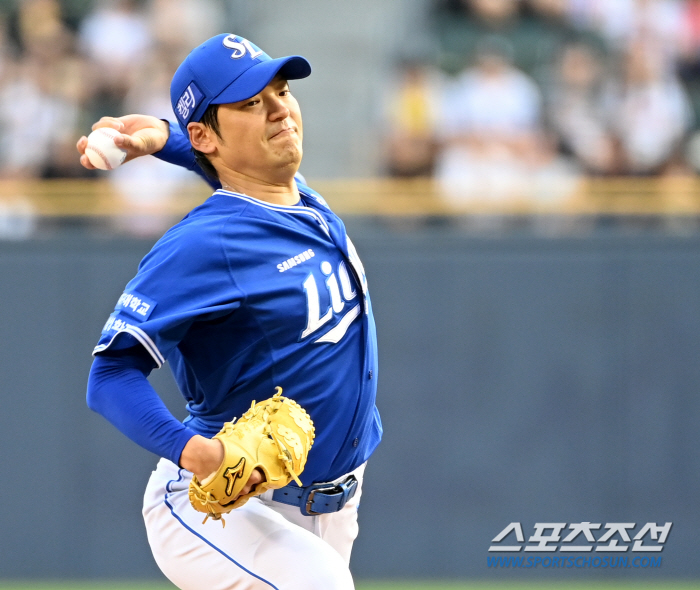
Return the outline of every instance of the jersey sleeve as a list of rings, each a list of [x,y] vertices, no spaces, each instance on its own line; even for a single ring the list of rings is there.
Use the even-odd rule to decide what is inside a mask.
[[[212,321],[234,312],[239,307],[243,296],[233,280],[221,242],[219,229],[210,227],[205,224],[176,225],[157,243],[141,263],[137,274],[127,285],[102,330],[100,339],[92,354],[97,355],[109,349],[116,350],[132,346],[137,342],[151,355],[157,367],[161,367],[170,353],[182,340],[194,322]]]
[[[206,181],[215,191],[221,188],[220,182],[207,176],[201,168],[196,163],[189,138],[184,135],[179,125],[168,120],[169,128],[169,138],[162,150],[153,154],[157,158],[162,160],[168,163],[183,167],[196,173]]]
[[[103,416],[129,438],[144,448],[179,465],[181,453],[187,443],[196,433],[177,420],[169,411],[147,379],[153,365],[151,358],[145,351],[130,348],[123,351],[108,352],[95,358],[90,371],[87,390],[87,402],[89,407]]]

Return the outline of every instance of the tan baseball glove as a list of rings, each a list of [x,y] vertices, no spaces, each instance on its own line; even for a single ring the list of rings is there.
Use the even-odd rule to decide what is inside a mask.
[[[206,514],[214,520],[220,520],[222,515],[245,504],[250,497],[261,494],[268,489],[282,488],[293,480],[302,487],[298,476],[302,473],[315,437],[315,430],[310,415],[296,402],[281,395],[283,389],[277,386],[275,395],[267,400],[251,404],[251,408],[240,418],[224,424],[223,428],[214,438],[219,439],[224,447],[224,459],[218,470],[201,482],[193,475],[189,488],[189,499],[195,509]],[[266,480],[260,483],[249,493],[238,497],[256,467],[262,470]]]

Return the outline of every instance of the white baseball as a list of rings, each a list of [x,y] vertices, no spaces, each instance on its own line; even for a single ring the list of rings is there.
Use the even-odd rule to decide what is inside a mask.
[[[111,128],[99,128],[88,135],[88,143],[85,152],[91,164],[97,168],[104,170],[111,170],[121,165],[128,153],[115,145],[114,140],[120,133]]]

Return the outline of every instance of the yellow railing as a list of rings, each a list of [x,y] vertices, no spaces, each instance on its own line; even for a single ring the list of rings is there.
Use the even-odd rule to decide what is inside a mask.
[[[310,185],[323,195],[335,211],[342,215],[406,216],[482,214],[526,215],[539,214],[576,215],[700,215],[700,176],[658,178],[587,178],[568,183],[566,189],[546,198],[518,195],[495,199],[478,197],[479,191],[471,188],[469,198],[460,202],[445,199],[439,186],[430,179],[358,179],[310,181]],[[168,198],[149,203],[140,202],[131,195],[123,195],[106,179],[94,180],[0,181],[0,212],[25,213],[49,217],[97,217],[141,214],[180,216],[207,198],[211,192],[203,182],[183,185],[177,193]]]

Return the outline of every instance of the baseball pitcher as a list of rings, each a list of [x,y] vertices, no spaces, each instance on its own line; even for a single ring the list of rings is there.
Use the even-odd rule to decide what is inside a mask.
[[[287,82],[309,76],[312,67],[301,55],[273,59],[246,38],[223,33],[191,51],[172,79],[171,98],[176,124],[140,115],[103,119],[94,126],[117,129],[115,144],[127,152],[126,161],[148,153],[198,172],[216,189],[212,196],[164,234],[139,265],[136,275],[126,286],[101,332],[88,382],[87,404],[138,444],[162,457],[148,482],[142,511],[155,561],[170,580],[183,590],[348,590],[354,588],[348,565],[356,530],[364,465],[380,441],[382,429],[375,403],[377,379],[377,348],[374,322],[364,269],[341,220],[331,211],[322,197],[303,183],[297,173],[302,157],[303,125],[299,106]],[[186,403],[189,416],[181,423],[166,408],[146,378],[167,360]],[[85,154],[86,137],[77,142],[83,165],[91,167]]]

